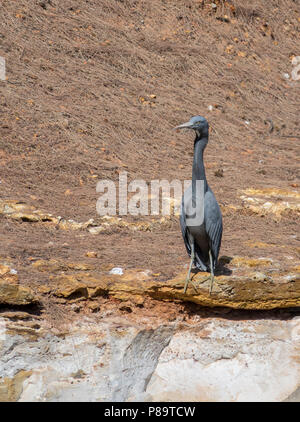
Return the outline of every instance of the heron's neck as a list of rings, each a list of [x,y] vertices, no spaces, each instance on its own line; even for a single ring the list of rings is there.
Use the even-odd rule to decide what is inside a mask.
[[[197,136],[195,140],[194,147],[194,156],[192,174],[192,188],[193,192],[195,192],[196,182],[196,180],[203,180],[204,182],[204,190],[206,193],[207,187],[207,182],[204,165],[203,158],[203,156],[204,150],[208,141],[208,137],[204,137],[200,138]]]

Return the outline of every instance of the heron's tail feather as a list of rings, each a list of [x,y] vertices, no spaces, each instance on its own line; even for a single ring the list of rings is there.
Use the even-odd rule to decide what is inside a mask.
[[[196,249],[198,249],[196,246],[195,257],[194,263],[197,268],[201,271],[205,271],[205,273],[208,269],[208,268],[204,262],[203,263],[203,259],[199,250]]]

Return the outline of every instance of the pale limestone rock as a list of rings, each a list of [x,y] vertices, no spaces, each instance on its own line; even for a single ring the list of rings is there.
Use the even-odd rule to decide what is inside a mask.
[[[158,325],[150,328],[141,324],[130,323],[116,318],[96,320],[81,317],[78,321],[67,327],[60,333],[58,329],[52,330],[44,323],[36,330],[36,338],[15,332],[9,321],[5,319],[6,329],[0,338],[0,400],[21,401],[217,401],[294,401],[300,385],[300,318],[285,320],[264,318],[249,320],[241,320],[217,318],[200,318],[192,325],[180,322]]]
[[[300,379],[299,350],[300,346],[298,332],[300,328],[300,321],[283,321],[259,320],[255,321],[211,321],[201,331],[198,327],[187,332],[176,333],[160,357],[156,370],[152,377],[147,389],[153,400],[168,401],[184,401],[188,400],[197,401],[281,401],[288,397],[299,385]]]

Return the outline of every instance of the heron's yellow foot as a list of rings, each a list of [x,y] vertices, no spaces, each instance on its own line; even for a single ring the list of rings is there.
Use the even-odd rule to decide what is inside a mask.
[[[198,293],[198,291],[195,285],[191,280],[190,278],[187,278],[185,284],[184,289],[184,293],[185,295],[188,287],[189,282],[192,285],[196,293]]]
[[[203,278],[200,280],[199,281],[196,286],[193,287],[198,288],[199,288],[200,284],[204,283],[205,281],[210,280],[209,295],[211,295],[213,287],[214,276],[212,273],[210,276]]]
[[[211,295],[213,287],[214,277],[213,273],[212,275],[211,273],[210,280],[210,284],[209,295]]]

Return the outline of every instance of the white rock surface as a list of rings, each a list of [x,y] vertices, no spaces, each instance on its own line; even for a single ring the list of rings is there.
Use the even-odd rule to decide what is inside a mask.
[[[177,322],[152,329],[127,323],[123,320],[107,319],[101,323],[81,317],[77,324],[73,324],[65,334],[50,332],[45,326],[37,330],[38,338],[33,338],[27,335],[14,333],[10,322],[5,322],[8,329],[4,335],[2,319],[2,334],[0,338],[0,395],[2,380],[15,377],[20,370],[31,371],[23,386],[19,401],[224,401],[295,401],[299,398],[300,376],[300,317],[289,320],[271,319],[235,320],[219,318],[206,318],[192,325]]]
[[[266,320],[254,321],[211,321],[201,329],[197,328],[188,331],[176,333],[169,344],[160,357],[158,365],[147,390],[153,400],[167,400],[224,401],[281,401],[288,397],[299,386],[300,376],[299,354],[300,350],[299,337],[300,332],[299,319],[292,321],[271,321]]]

